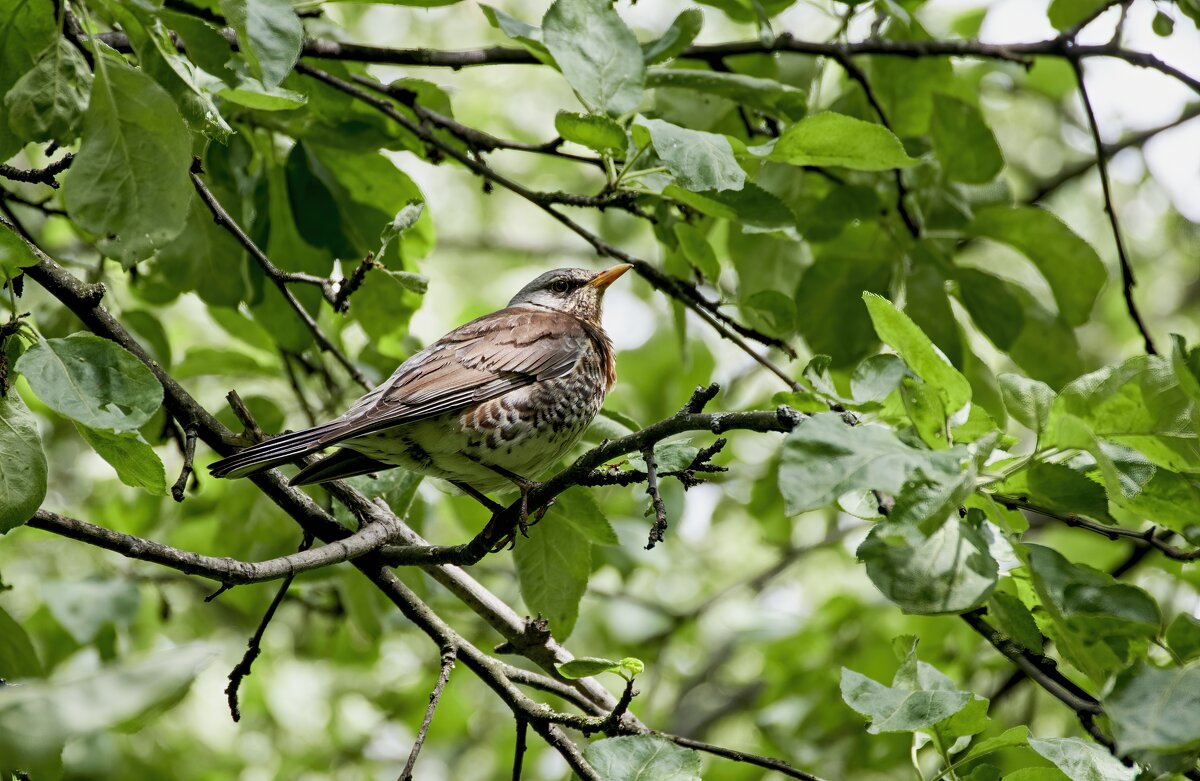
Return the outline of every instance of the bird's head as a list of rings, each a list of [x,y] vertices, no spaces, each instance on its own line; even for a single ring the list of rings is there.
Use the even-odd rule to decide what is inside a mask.
[[[602,298],[607,287],[633,266],[629,264],[620,264],[598,272],[575,268],[565,268],[549,271],[537,277],[518,292],[509,302],[509,306],[535,306],[571,314],[588,321],[598,323],[600,319]]]

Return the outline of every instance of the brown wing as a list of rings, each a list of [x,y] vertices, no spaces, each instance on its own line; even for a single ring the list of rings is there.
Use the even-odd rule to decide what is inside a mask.
[[[566,374],[589,349],[594,349],[593,339],[580,321],[572,315],[529,307],[513,307],[487,315],[460,327],[404,362],[387,381],[360,399],[343,416],[321,426],[272,439],[212,465],[209,469],[218,477],[238,477],[294,459],[348,439],[474,405],[528,385]]]

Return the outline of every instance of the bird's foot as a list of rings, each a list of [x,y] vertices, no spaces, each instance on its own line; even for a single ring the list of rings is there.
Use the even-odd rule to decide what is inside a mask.
[[[513,481],[520,487],[521,501],[520,514],[518,522],[518,528],[522,536],[528,538],[528,528],[541,520],[550,505],[550,502],[536,511],[536,518],[531,524],[529,520],[529,514],[528,497],[530,492],[541,487],[542,483],[521,478]]]

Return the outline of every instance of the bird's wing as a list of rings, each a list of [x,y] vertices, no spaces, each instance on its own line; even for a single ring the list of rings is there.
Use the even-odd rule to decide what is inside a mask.
[[[304,456],[349,439],[480,403],[527,385],[561,376],[570,370],[589,348],[591,337],[578,319],[568,314],[527,307],[512,307],[487,315],[458,328],[404,362],[388,380],[361,398],[341,417],[322,425],[269,440],[209,466],[217,477],[240,477]]]
[[[468,407],[535,383],[561,376],[571,370],[590,347],[591,337],[576,317],[568,314],[525,307],[513,307],[488,315],[456,329],[405,363],[382,386],[359,401],[341,419],[345,425],[341,440]]]

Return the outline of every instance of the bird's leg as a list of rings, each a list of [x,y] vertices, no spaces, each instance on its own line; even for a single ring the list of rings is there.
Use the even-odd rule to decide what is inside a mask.
[[[502,511],[504,507],[470,485],[462,481],[450,480],[449,482],[460,490],[465,494],[475,499],[494,515]]]
[[[463,456],[509,480],[517,486],[521,494],[521,509],[518,527],[522,535],[528,537],[528,527],[533,524],[528,523],[528,496],[530,492],[540,487],[542,483],[531,480],[497,465],[486,463],[464,451]],[[540,521],[549,505],[540,509],[537,518],[534,523]]]

